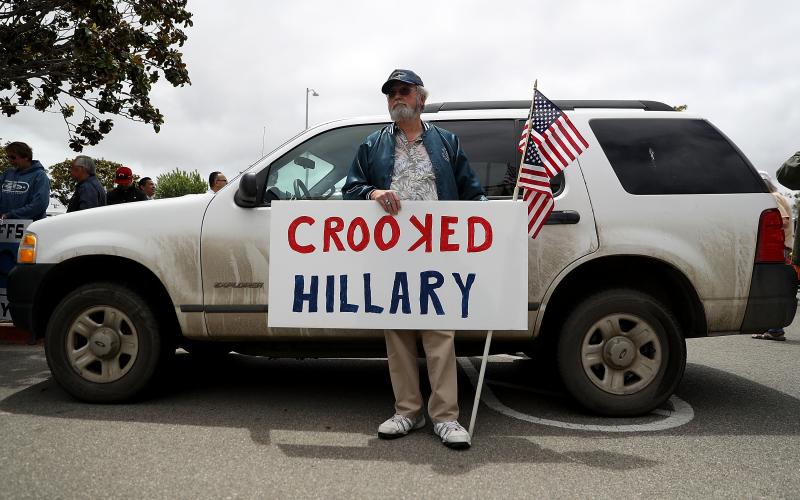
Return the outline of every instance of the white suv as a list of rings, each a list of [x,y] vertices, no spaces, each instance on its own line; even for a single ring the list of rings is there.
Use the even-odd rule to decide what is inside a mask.
[[[567,390],[591,412],[618,416],[643,414],[664,402],[678,386],[686,363],[685,338],[757,332],[790,324],[796,310],[796,274],[784,261],[781,217],[761,178],[741,152],[708,121],[651,101],[556,101],[590,144],[588,150],[553,182],[555,210],[536,240],[529,241],[529,330],[496,332],[493,352],[525,352],[556,361]],[[386,117],[334,121],[303,132],[259,161],[214,196],[202,195],[92,209],[30,224],[29,233],[35,235],[35,263],[17,265],[10,275],[9,294],[15,324],[45,338],[47,358],[55,379],[71,394],[85,401],[108,402],[132,398],[150,383],[160,362],[170,359],[178,345],[195,353],[228,352],[296,357],[385,356],[382,332],[373,330],[297,329],[267,327],[270,202],[276,199],[338,199],[359,143],[371,132],[385,124]],[[490,199],[510,198],[520,156],[515,148],[529,105],[528,101],[428,104],[424,118],[456,133]],[[485,331],[465,331],[457,333],[457,348],[460,355],[479,354]]]

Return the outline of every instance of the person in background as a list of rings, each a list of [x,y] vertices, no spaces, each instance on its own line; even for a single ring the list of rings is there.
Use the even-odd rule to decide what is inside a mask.
[[[342,191],[346,200],[374,200],[387,214],[398,215],[402,200],[486,200],[483,189],[472,169],[457,137],[451,132],[421,120],[421,115],[428,93],[418,75],[412,71],[397,69],[392,72],[380,90],[385,96],[392,123],[369,135],[359,148]],[[384,333],[391,382],[395,398],[395,415],[378,426],[378,438],[393,439],[407,435],[410,431],[424,427],[426,422],[419,382],[419,371],[417,363],[417,335],[421,340],[425,351],[431,394],[428,403],[428,412],[434,424],[434,431],[446,447],[465,450],[471,446],[470,434],[457,420],[459,415],[456,362],[453,330],[404,330],[385,329]]]
[[[777,170],[777,179],[779,183],[792,190],[800,190],[800,151],[798,151],[785,161],[781,167]]]
[[[790,262],[790,258],[794,236],[794,229],[792,221],[792,210],[791,203],[786,196],[779,192],[778,186],[774,183],[771,177],[767,172],[758,171],[767,186],[771,194],[774,197],[783,220],[784,242],[784,247],[787,263]],[[779,341],[785,341],[785,332],[783,328],[771,328],[766,332],[752,335],[752,338]]]
[[[154,181],[149,177],[145,177],[139,180],[138,185],[139,189],[145,194],[147,200],[151,200],[155,199],[155,195],[156,187]]]
[[[800,150],[788,159],[783,164],[778,170],[776,176],[779,183],[788,188],[794,190],[800,190]],[[794,240],[792,248],[792,264],[796,266],[800,266],[800,231],[794,231]]]
[[[23,219],[38,220],[44,218],[50,201],[50,181],[42,164],[37,160],[32,160],[32,149],[24,142],[11,142],[5,148],[6,157],[13,168],[8,169],[0,175],[0,219]]]
[[[227,179],[223,173],[218,171],[210,173],[208,182],[210,189],[213,193],[217,192],[227,184]]]
[[[133,175],[131,169],[127,167],[121,166],[116,169],[115,179],[116,187],[107,193],[107,204],[111,205],[130,202],[143,201],[147,199],[145,194],[135,186],[133,184]]]
[[[95,174],[95,164],[92,158],[84,155],[80,155],[75,158],[71,164],[70,169],[70,175],[77,183],[74,193],[68,204],[67,213],[106,205],[106,191],[97,178]]]

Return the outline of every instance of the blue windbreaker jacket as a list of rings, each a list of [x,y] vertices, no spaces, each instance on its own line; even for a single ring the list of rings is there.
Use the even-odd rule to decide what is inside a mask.
[[[50,201],[50,181],[42,164],[37,160],[33,160],[31,167],[21,170],[14,168],[6,170],[0,177],[0,213],[5,213],[8,219],[29,219],[36,220],[44,218]]]
[[[424,130],[421,137],[434,169],[438,200],[486,200],[485,195],[480,182],[473,172],[456,136],[451,132],[423,121]],[[368,199],[371,192],[376,189],[390,189],[394,165],[395,143],[394,124],[390,124],[369,135],[359,148],[343,188],[343,198],[360,200]]]

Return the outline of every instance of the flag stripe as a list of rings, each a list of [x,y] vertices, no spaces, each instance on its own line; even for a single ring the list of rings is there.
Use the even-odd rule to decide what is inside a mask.
[[[569,163],[575,160],[576,157],[563,141],[561,140],[562,135],[553,132],[552,137],[557,143],[560,147],[563,152],[569,157]],[[554,125],[561,126],[557,120]]]
[[[566,115],[564,115],[564,120],[571,130],[575,138],[576,138],[582,143],[585,149],[589,147],[588,143],[578,131],[576,127],[572,123]]]
[[[529,234],[532,238],[536,238],[547,220],[552,212],[554,207],[554,204],[552,198],[548,198],[547,203],[548,203],[546,208],[535,221],[532,233],[529,228]]]
[[[535,238],[546,220],[552,211],[554,203],[551,195],[543,193],[531,193],[529,199],[529,205],[528,209],[529,219],[528,229],[530,237]]]
[[[536,180],[546,181],[549,182],[550,175],[548,173],[545,168],[537,169],[531,169],[524,165],[521,171],[520,178],[530,178]]]
[[[569,143],[572,149],[575,153],[576,158],[582,151],[582,149],[576,144],[574,139],[572,135],[565,129],[564,124],[564,120],[560,119],[556,121],[556,125]]]
[[[549,174],[544,176],[536,174],[530,174],[524,173],[520,177],[521,180],[524,179],[530,182],[538,182],[540,183],[549,184],[550,178]]]
[[[550,185],[549,181],[542,181],[527,179],[520,181],[520,186],[530,189],[538,191],[544,191],[550,189]]]
[[[547,146],[551,150],[552,154],[556,157],[558,161],[558,165],[566,166],[568,163],[561,155],[553,143],[550,137],[546,135],[544,141]]]
[[[533,140],[534,145],[535,143],[541,158],[542,162],[549,172],[551,176],[558,175],[552,173],[552,166],[553,160],[552,160],[540,139],[532,134],[530,135]]]
[[[535,175],[542,176],[547,176],[547,172],[545,168],[541,166],[523,164],[522,169],[522,173],[525,174]]]
[[[569,156],[570,164],[577,158],[581,151],[573,141],[571,136],[567,132],[559,118],[553,125],[562,133],[554,133],[554,137],[559,137],[559,143],[564,150]]]
[[[533,138],[541,157],[543,165],[547,168],[550,176],[555,176],[567,165],[560,156],[556,156],[552,143],[545,140],[546,138],[532,132],[531,138]]]
[[[540,184],[543,186],[550,186],[550,177],[544,177],[528,175],[524,175],[520,177],[520,181],[523,181],[527,183],[534,184]]]

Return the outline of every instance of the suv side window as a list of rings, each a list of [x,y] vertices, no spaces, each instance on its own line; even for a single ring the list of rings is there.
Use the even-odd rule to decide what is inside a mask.
[[[511,197],[516,181],[521,155],[515,147],[519,140],[524,121],[508,119],[502,120],[480,120],[436,121],[436,125],[455,133],[458,137],[473,169],[490,199],[507,199]],[[558,195],[563,189],[563,173],[550,180],[554,195]]]
[[[472,168],[482,185],[487,196],[493,199],[510,197],[513,191],[518,166],[514,161],[514,120],[481,120],[437,121],[436,125],[456,134],[468,158]]]
[[[289,151],[269,165],[263,200],[266,204],[275,199],[342,199],[341,191],[359,146],[368,135],[383,126],[383,124],[371,124],[339,128],[327,131],[308,140]]]
[[[736,147],[707,121],[699,119],[592,119],[589,124],[625,191],[634,195],[675,194],[755,193],[765,190],[760,178]]]

